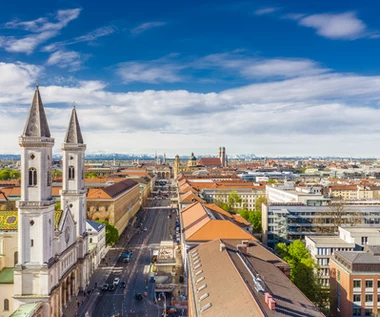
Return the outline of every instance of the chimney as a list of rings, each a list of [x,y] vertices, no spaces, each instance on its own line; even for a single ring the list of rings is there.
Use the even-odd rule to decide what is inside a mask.
[[[273,298],[272,295],[267,292],[265,292],[265,302],[269,308],[271,310],[275,310],[276,306],[276,302]]]
[[[237,249],[243,253],[247,253],[247,245],[243,244],[238,244],[237,247]]]
[[[248,248],[249,244],[249,240],[242,240],[242,244],[246,245]]]
[[[223,252],[226,248],[225,244],[224,243],[220,243],[220,252]]]

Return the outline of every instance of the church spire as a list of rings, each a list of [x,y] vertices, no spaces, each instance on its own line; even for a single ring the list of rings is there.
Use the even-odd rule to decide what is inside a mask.
[[[76,110],[74,104],[72,111],[70,120],[69,124],[64,141],[65,143],[78,144],[84,144],[79,123],[77,116]]]
[[[50,132],[44,108],[38,86],[37,82],[33,99],[29,113],[24,129],[23,136],[30,137],[45,137],[50,138]]]

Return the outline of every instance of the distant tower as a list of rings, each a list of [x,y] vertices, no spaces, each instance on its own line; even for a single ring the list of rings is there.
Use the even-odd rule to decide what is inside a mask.
[[[52,197],[52,148],[55,140],[51,137],[49,128],[38,86],[37,84],[23,134],[19,138],[19,144],[21,148],[21,198],[18,202],[18,259],[14,274],[14,298],[21,303],[30,302],[31,295],[34,301],[44,301],[43,316],[50,316],[49,297],[54,286],[51,282],[51,276],[54,272],[55,268],[53,264],[55,260],[54,247],[54,209],[55,201]]]
[[[194,155],[194,153],[192,152],[190,157],[188,161],[188,167],[192,167],[197,165],[196,158]]]
[[[163,162],[163,164],[166,164],[166,153],[164,153]]]
[[[174,179],[176,179],[180,171],[180,159],[178,155],[175,156],[174,165]]]
[[[227,167],[227,158],[225,150],[225,147],[219,147],[219,149],[218,156],[221,162],[221,166],[223,167]]]

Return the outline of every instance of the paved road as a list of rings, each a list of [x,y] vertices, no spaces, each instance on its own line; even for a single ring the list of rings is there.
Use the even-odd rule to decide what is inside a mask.
[[[113,291],[94,291],[91,296],[79,309],[79,315],[85,317],[87,312],[87,316],[102,317],[106,317],[115,311],[119,312],[122,316],[161,316],[163,310],[154,303],[154,284],[149,282],[149,269],[152,256],[153,250],[158,248],[161,240],[170,240],[170,234],[174,233],[175,223],[175,216],[168,219],[169,209],[147,209],[137,214],[139,220],[135,222],[137,226],[142,221],[143,227],[147,227],[147,233],[138,229],[129,227],[122,235],[118,244],[107,254],[106,259],[94,274],[90,286],[91,287],[97,282],[99,289],[103,283],[112,284],[115,277],[119,277],[121,280],[126,282],[126,288],[123,289],[118,287]],[[132,249],[133,253],[132,260],[128,263],[123,263],[122,256],[127,249]],[[169,200],[155,200],[153,204],[165,207],[169,205]],[[135,294],[148,292],[147,296],[142,300],[136,300]]]

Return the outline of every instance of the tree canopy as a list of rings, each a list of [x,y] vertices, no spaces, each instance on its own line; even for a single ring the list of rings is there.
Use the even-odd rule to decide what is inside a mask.
[[[214,203],[226,211],[231,213],[235,213],[237,208],[241,204],[242,200],[240,196],[238,195],[236,191],[232,191],[228,194],[227,201],[226,201],[221,197],[216,197],[218,198],[214,199]]]
[[[20,171],[16,170],[12,170],[12,169],[7,168],[5,169],[1,169],[0,172],[0,180],[10,180],[14,179],[16,180],[20,179],[21,174]]]
[[[106,225],[106,244],[108,245],[112,245],[116,243],[119,239],[119,235],[117,229],[112,225],[108,223],[110,222],[98,220],[97,222],[101,223]]]
[[[317,307],[323,311],[328,310],[329,304],[329,292],[327,288],[322,286],[319,279],[318,272],[319,267],[318,267],[313,258],[310,257],[310,254],[303,242],[299,240],[296,240],[289,245],[282,243],[277,244],[275,250],[279,256],[285,260],[291,267],[290,279]]]

